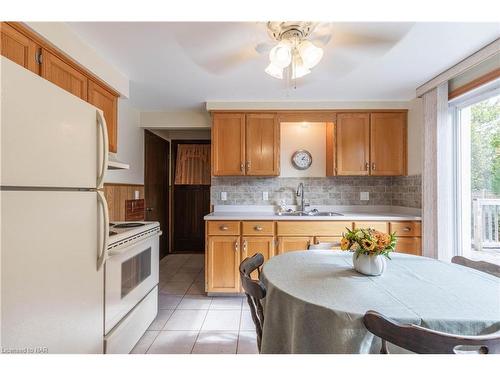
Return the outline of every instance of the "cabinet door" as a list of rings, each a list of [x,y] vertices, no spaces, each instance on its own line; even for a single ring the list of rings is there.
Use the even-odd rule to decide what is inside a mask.
[[[342,113],[337,115],[336,133],[337,137],[337,142],[336,146],[337,156],[336,160],[337,164],[337,175],[369,175],[369,120],[370,118],[368,113]]]
[[[109,151],[113,152],[117,152],[117,97],[106,89],[89,79],[88,86],[88,102],[103,111],[107,126],[109,141]]]
[[[270,237],[242,237],[242,254],[241,258],[242,260],[248,257],[250,257],[257,253],[261,253],[264,257],[265,262],[274,255],[274,237],[268,236]],[[253,279],[258,279],[258,272],[254,271],[251,275]]]
[[[396,252],[404,253],[408,254],[417,255],[422,255],[421,246],[421,238],[419,237],[398,237],[395,249],[396,247]]]
[[[247,175],[262,176],[275,176],[279,175],[279,123],[275,114],[246,114],[246,129],[245,133],[246,145],[245,153],[246,157],[246,163],[245,167]]]
[[[244,146],[245,136],[245,115],[228,113],[220,114],[213,114],[212,137],[212,173],[214,176],[235,175],[244,175],[245,150]]]
[[[342,238],[342,236],[316,236],[315,239],[314,243],[316,244],[325,243],[333,243],[332,249],[335,250],[340,250],[340,242]]]
[[[3,21],[0,25],[1,33],[1,43],[0,45],[1,55],[32,71],[37,74],[40,74],[39,65],[36,60],[36,55],[38,51],[39,47],[36,43]]]
[[[240,261],[240,236],[208,236],[207,267],[207,272],[208,292],[240,292],[240,287],[239,273],[238,269]]]
[[[407,131],[406,120],[406,113],[372,113],[370,124],[370,146],[371,175],[389,176],[394,175],[404,175],[406,172],[406,135]]]
[[[308,237],[278,237],[278,254],[282,254],[287,252],[301,250],[307,250],[308,246],[312,243],[314,237],[306,236]]]
[[[80,98],[86,101],[87,99],[87,91],[88,81],[87,77],[53,54],[43,48],[42,55],[42,64],[41,73],[42,77]]]

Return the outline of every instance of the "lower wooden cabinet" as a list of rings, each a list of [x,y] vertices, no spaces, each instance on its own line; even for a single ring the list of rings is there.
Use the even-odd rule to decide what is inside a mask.
[[[278,237],[278,254],[282,254],[287,252],[307,249],[310,244],[313,243],[313,237],[306,236],[302,237],[297,237]]]
[[[265,262],[266,261],[271,258],[274,254],[275,241],[273,236],[263,237],[257,237],[250,236],[242,238],[242,244],[241,261],[248,257],[250,257],[257,253],[261,253],[264,257]],[[255,270],[251,275],[253,279],[258,279],[258,274]]]
[[[322,236],[318,236],[320,237],[315,237],[314,242],[315,244],[324,243],[333,243],[337,244],[333,246],[332,249],[336,250],[340,250],[340,242],[342,238],[342,236],[327,236],[329,237]]]
[[[414,255],[422,255],[421,246],[421,238],[419,237],[398,237],[397,239],[396,248],[396,252],[404,253]]]
[[[240,253],[240,236],[209,236],[208,238],[206,255],[207,259],[207,291],[212,292],[219,292],[236,293],[240,292],[239,264],[241,260]]]

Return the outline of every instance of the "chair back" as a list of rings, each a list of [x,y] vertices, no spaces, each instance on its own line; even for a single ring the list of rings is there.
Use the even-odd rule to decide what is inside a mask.
[[[340,242],[321,242],[317,244],[311,244],[308,246],[308,250],[325,250],[340,249]]]
[[[467,353],[482,354],[496,354],[500,353],[500,330],[490,335],[474,336],[463,336],[450,334],[429,329],[411,324],[400,324],[390,319],[375,311],[370,310],[364,316],[364,324],[369,331],[382,339],[382,347],[380,353],[384,354],[388,354],[387,345],[387,341],[402,348],[420,354],[463,354]]]
[[[257,344],[260,353],[261,347],[262,333],[264,322],[264,317],[263,308],[261,301],[266,295],[266,289],[263,283],[259,280],[252,279],[250,275],[253,271],[257,270],[260,280],[260,268],[264,262],[264,258],[262,254],[258,253],[245,259],[241,263],[239,268],[241,283],[247,297],[247,301],[250,307],[251,316],[256,328],[257,338]]]
[[[453,263],[478,270],[492,275],[500,278],[500,266],[495,264],[483,261],[476,261],[460,256],[454,256],[451,261]]]

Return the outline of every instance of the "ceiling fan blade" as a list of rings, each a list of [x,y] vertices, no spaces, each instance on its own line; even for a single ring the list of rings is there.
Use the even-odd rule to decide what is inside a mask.
[[[213,23],[207,22],[205,23],[180,23],[174,28],[173,37],[186,54],[192,61],[203,69],[214,74],[221,74],[234,69],[252,59],[261,56],[255,49],[255,45],[267,37],[265,23],[245,22],[241,23],[231,22]]]
[[[314,44],[320,47],[324,47],[329,44],[332,38],[333,34],[333,24],[329,22],[324,22],[317,24],[312,33],[310,39]]]
[[[384,47],[391,47],[404,37],[414,24],[408,23],[395,23],[391,24],[383,23],[351,23],[347,24],[339,23],[334,25],[332,31],[333,35],[333,39],[335,46],[356,46],[363,47],[377,45]]]

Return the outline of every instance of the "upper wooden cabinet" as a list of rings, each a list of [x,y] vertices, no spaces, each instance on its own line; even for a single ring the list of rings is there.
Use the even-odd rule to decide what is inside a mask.
[[[336,123],[329,126],[327,124],[326,141],[327,156],[326,171],[328,176],[335,175],[357,175],[390,176],[405,175],[407,170],[407,129],[407,112],[393,111],[392,112],[340,113],[336,115]]]
[[[248,114],[246,117],[246,129],[245,133],[246,139],[245,146],[246,162],[245,169],[247,175],[268,176],[279,175],[279,124],[276,115],[272,114]]]
[[[3,21],[0,25],[1,35],[1,54],[11,60],[37,74],[41,73],[37,59],[37,55],[39,52],[40,46],[30,39]]]
[[[212,173],[214,176],[235,175],[245,175],[245,148],[244,144],[245,136],[245,115],[237,113],[225,113],[223,114],[214,114],[213,118],[212,133]]]
[[[406,135],[407,131],[406,118],[406,113],[395,112],[389,113],[371,113],[370,118],[370,174],[383,176],[394,175],[404,175],[406,172]]]
[[[336,134],[337,145],[336,146],[337,156],[336,160],[337,170],[337,175],[369,175],[370,125],[370,117],[369,113],[342,113],[337,115]]]
[[[41,73],[42,77],[76,96],[86,101],[87,97],[88,78],[83,74],[47,50],[43,49],[42,56]]]
[[[0,50],[2,55],[37,74],[76,96],[94,105],[103,111],[107,124],[109,139],[109,150],[117,153],[117,116],[118,94],[104,84],[99,82],[99,78],[95,76],[77,63],[66,56],[45,40],[22,24],[17,22],[0,22],[1,39]]]
[[[117,152],[117,97],[103,87],[91,80],[88,81],[88,102],[92,104],[103,111],[107,126],[109,141],[109,151],[113,152]]]
[[[275,114],[253,114],[231,113],[214,113],[212,128],[212,175],[217,176],[239,176],[243,175],[262,176],[274,176],[279,175],[279,124]]]

